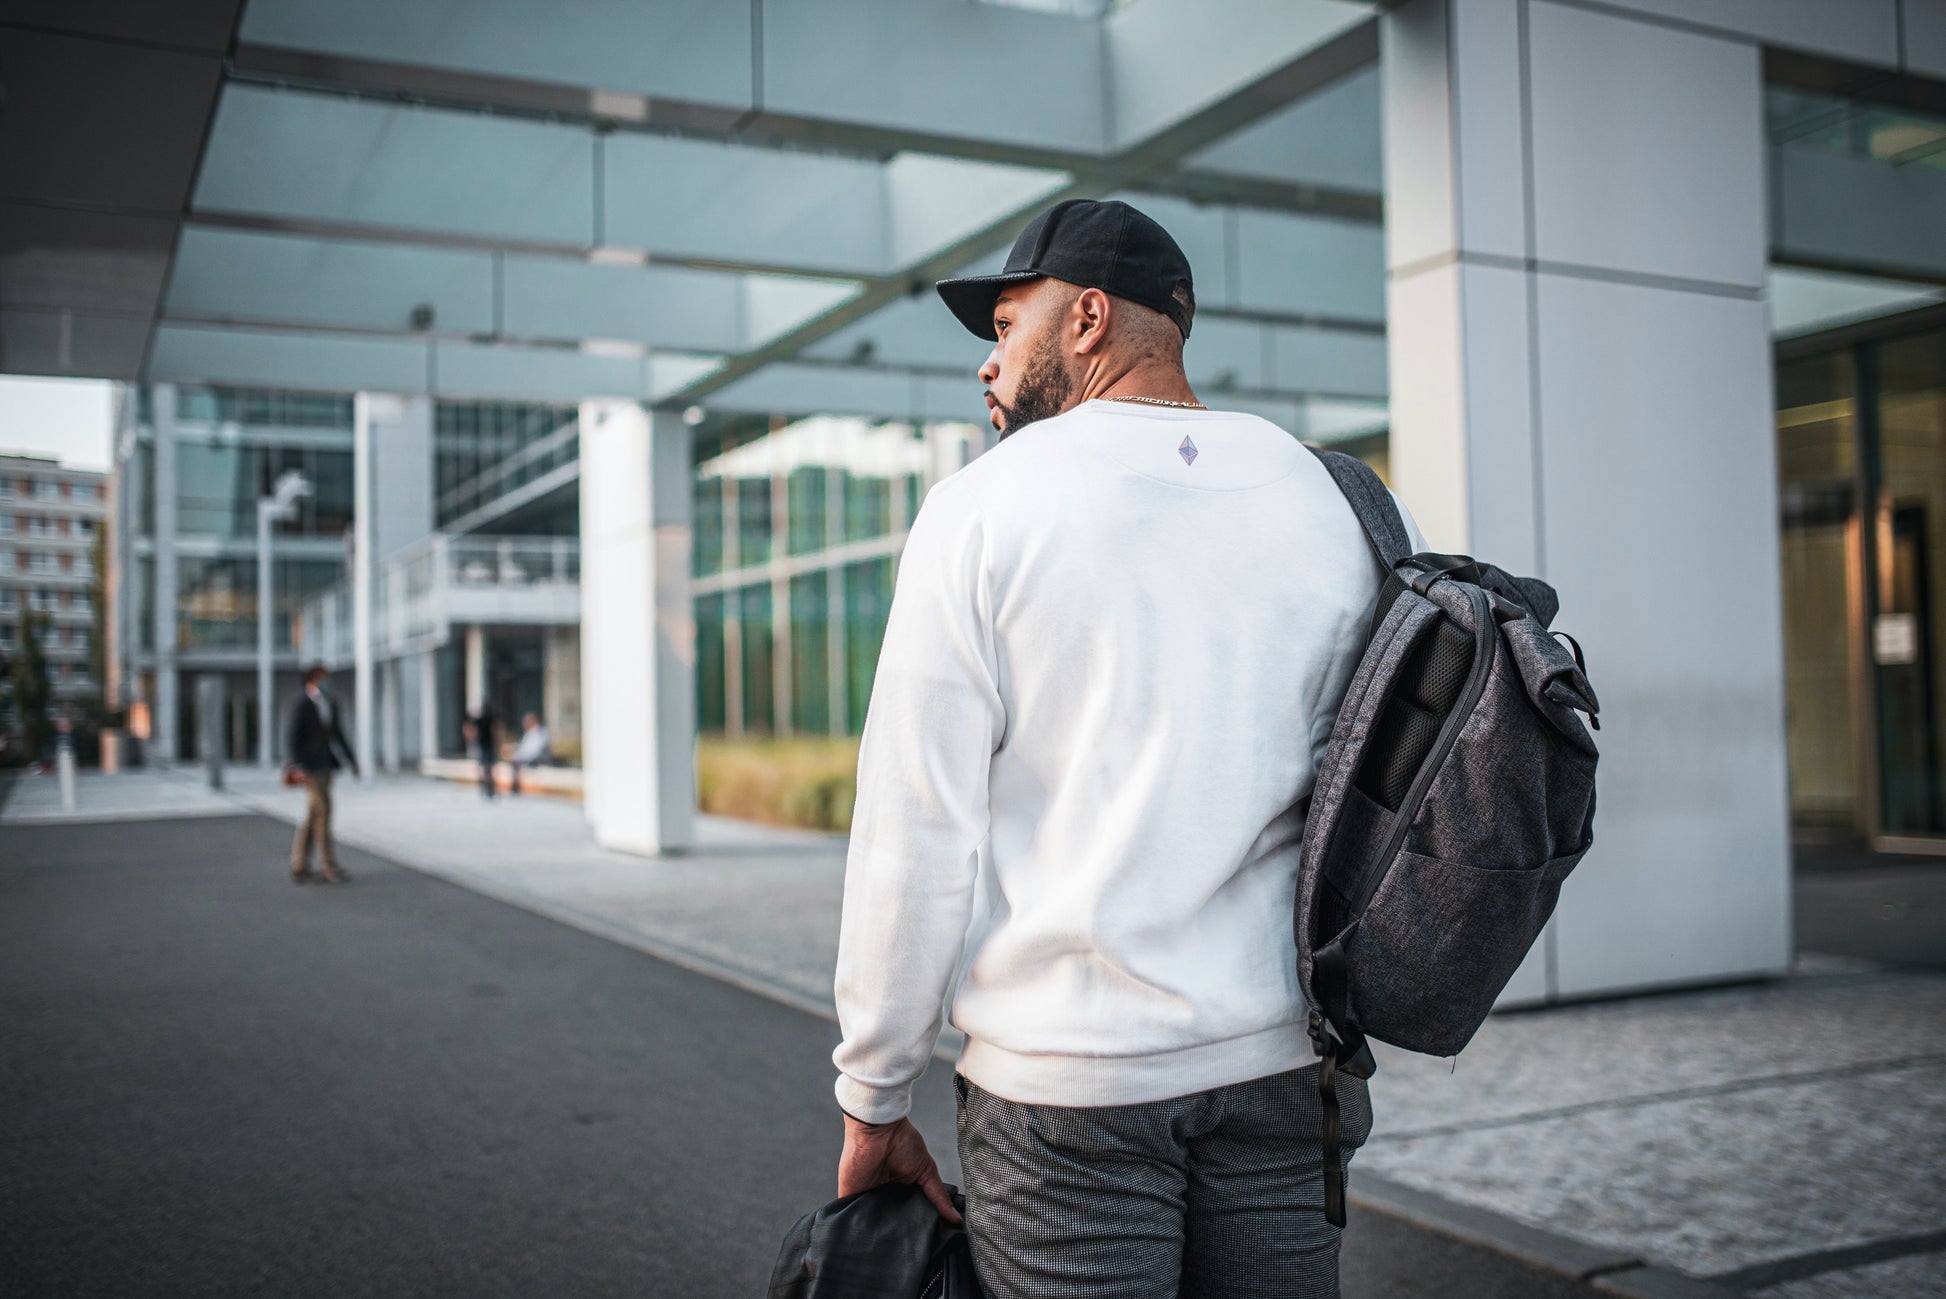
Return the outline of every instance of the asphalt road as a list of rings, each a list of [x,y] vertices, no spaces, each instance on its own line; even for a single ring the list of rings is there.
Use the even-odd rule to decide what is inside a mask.
[[[265,818],[0,828],[0,1295],[758,1296],[790,1222],[830,1196],[841,1130],[829,1094],[834,1025],[366,854],[345,853],[353,886],[296,888],[285,880],[289,828]],[[1590,1287],[1370,1211],[1355,1215],[1342,1272],[1347,1296],[1585,1296]],[[920,1084],[914,1116],[950,1165],[951,1093],[943,1066]]]

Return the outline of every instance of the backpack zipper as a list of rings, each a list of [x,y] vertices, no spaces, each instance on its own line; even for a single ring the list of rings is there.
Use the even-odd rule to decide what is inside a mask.
[[[1394,862],[1417,809],[1438,770],[1456,742],[1460,731],[1484,692],[1492,661],[1493,638],[1498,632],[1485,593],[1475,585],[1460,583],[1473,605],[1476,619],[1476,646],[1466,685],[1448,716],[1433,747],[1395,815],[1395,823],[1376,859],[1383,867],[1368,874],[1350,905],[1351,925],[1357,924]]]

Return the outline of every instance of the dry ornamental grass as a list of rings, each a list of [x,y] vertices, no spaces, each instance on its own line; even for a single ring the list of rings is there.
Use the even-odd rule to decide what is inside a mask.
[[[705,812],[786,826],[842,831],[849,830],[854,800],[858,738],[807,737],[739,739],[703,736],[698,739],[696,759],[699,807]]]

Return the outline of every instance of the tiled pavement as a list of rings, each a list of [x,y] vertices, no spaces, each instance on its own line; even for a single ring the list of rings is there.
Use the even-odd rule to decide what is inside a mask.
[[[1363,1172],[1767,1299],[1821,1299],[1825,1295],[1930,1296],[1946,1292],[1946,973],[1808,955],[1790,980],[1496,1015],[1457,1062],[1385,1052],[1373,1086],[1380,1130],[1357,1160]],[[411,777],[340,786],[338,829],[344,841],[803,1008],[828,1015],[845,842],[842,836],[784,831],[704,816],[697,851],[679,858],[642,859],[595,848],[577,804],[549,798],[485,803],[470,789]],[[79,816],[201,814],[242,804],[294,821],[302,800],[263,773],[232,769],[223,795],[203,789],[192,771],[82,777],[77,798]],[[0,824],[60,815],[51,779],[23,778],[0,813]]]

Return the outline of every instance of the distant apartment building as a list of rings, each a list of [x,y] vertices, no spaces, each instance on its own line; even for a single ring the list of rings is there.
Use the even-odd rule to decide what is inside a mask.
[[[0,453],[0,658],[10,658],[21,650],[26,619],[35,614],[45,615],[39,635],[55,700],[65,702],[101,689],[88,670],[95,628],[91,550],[107,515],[107,482],[105,474],[66,468],[52,458]]]

